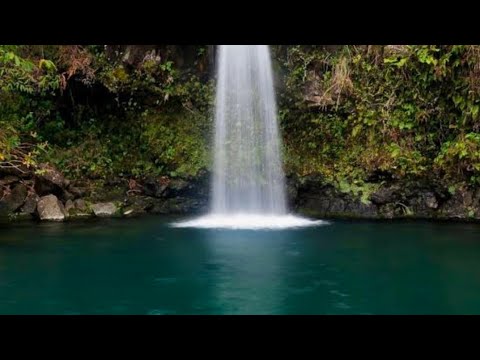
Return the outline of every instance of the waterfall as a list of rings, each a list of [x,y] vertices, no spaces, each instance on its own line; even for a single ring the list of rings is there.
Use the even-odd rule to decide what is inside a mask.
[[[222,45],[219,49],[218,73],[215,114],[214,173],[212,191],[212,214],[235,214],[242,213],[267,215],[272,214],[281,215],[286,213],[286,204],[281,154],[281,146],[277,120],[277,113],[269,48],[265,45]]]
[[[297,227],[322,223],[322,221],[313,221],[288,214],[286,202],[284,173],[282,166],[282,147],[278,123],[270,53],[267,45],[220,45],[218,49],[216,98],[215,109],[214,167],[211,193],[212,197],[210,214],[196,219],[175,224],[178,227],[231,228],[252,229]]]

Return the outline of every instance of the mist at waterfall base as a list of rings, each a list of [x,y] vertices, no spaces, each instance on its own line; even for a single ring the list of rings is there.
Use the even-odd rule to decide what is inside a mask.
[[[270,53],[267,45],[219,45],[215,111],[214,168],[213,174],[211,211],[208,215],[192,220],[174,224],[177,227],[219,228],[245,229],[278,229],[326,224],[320,220],[311,220],[293,215],[288,213],[285,189],[285,179],[282,166],[281,141],[277,119],[277,110],[275,98]]]

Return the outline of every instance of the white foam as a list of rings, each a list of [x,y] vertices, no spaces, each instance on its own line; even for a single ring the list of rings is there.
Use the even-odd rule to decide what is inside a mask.
[[[273,215],[251,214],[216,215],[211,214],[194,219],[172,224],[172,226],[180,228],[212,228],[235,229],[249,229],[253,230],[264,229],[279,229],[296,228],[314,226],[327,225],[328,222],[321,220],[313,220],[289,214],[287,215]]]

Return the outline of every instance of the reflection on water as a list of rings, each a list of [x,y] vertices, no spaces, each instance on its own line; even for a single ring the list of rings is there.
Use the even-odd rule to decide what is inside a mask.
[[[171,228],[168,222],[152,216],[141,219],[111,220],[64,224],[28,224],[12,227],[2,226],[0,233],[0,313],[7,314],[344,314],[480,314],[480,226],[464,224],[333,222],[328,226],[301,229],[260,231]]]
[[[243,314],[272,314],[281,313],[284,298],[286,294],[282,290],[284,286],[284,270],[287,266],[288,258],[284,255],[288,251],[286,245],[292,238],[292,233],[279,231],[258,232],[252,231],[239,231],[217,230],[219,231],[204,231],[205,241],[210,252],[210,256],[216,263],[218,268],[209,270],[208,276],[213,277],[215,308],[224,308],[228,313]],[[274,241],[276,246],[271,246]]]

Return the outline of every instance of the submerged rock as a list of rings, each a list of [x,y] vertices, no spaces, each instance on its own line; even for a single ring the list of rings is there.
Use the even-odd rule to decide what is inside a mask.
[[[41,220],[56,221],[63,221],[66,216],[66,212],[64,207],[62,203],[58,199],[55,195],[46,195],[48,196],[41,197],[37,204],[37,211],[39,216]]]
[[[120,209],[112,202],[108,202],[104,203],[98,203],[91,205],[91,208],[96,216],[101,217],[110,217],[118,215]]]

